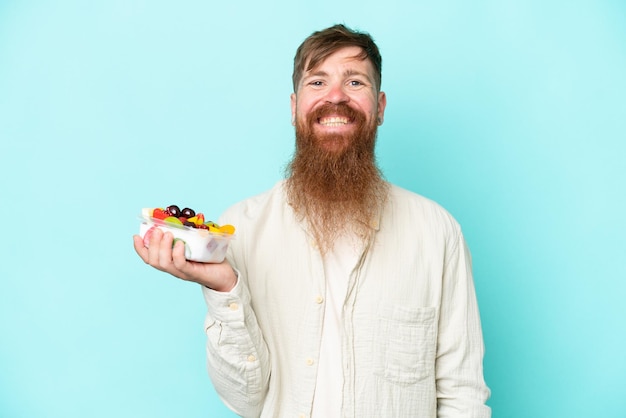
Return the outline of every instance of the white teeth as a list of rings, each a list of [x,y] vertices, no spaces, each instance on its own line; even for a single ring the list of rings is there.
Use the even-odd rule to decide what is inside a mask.
[[[326,126],[339,126],[344,125],[348,123],[348,119],[347,118],[337,117],[330,117],[332,118],[328,118],[320,119],[320,124]]]

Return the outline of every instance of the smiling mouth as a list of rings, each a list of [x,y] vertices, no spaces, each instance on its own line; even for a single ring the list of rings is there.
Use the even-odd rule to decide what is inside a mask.
[[[323,118],[319,118],[317,122],[321,125],[330,127],[343,126],[349,124],[350,122],[349,118],[345,117],[327,117]]]

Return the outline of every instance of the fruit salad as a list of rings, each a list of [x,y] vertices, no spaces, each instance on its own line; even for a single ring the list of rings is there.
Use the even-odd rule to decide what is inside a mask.
[[[232,225],[219,225],[212,221],[207,221],[204,215],[186,207],[181,210],[178,205],[171,205],[164,208],[142,208],[142,216],[143,221],[140,227],[140,234],[144,241],[144,245],[148,247],[152,234],[156,228],[166,231],[171,232],[174,237],[174,244],[178,241],[182,241],[185,246],[185,256],[190,261],[219,263],[223,261],[230,241],[233,237],[235,229]]]

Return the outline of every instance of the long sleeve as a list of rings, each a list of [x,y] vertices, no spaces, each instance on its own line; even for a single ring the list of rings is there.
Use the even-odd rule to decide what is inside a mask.
[[[250,293],[240,277],[234,289],[229,292],[217,292],[207,288],[202,289],[208,309],[205,324],[205,330],[207,337],[207,360],[209,375],[218,394],[226,405],[242,417],[258,417],[261,413],[268,386],[270,371],[270,362],[268,350],[257,322],[256,316],[250,305]]]
[[[482,375],[483,343],[469,256],[458,225],[448,213],[432,201],[397,187],[392,187],[375,236],[350,274],[348,290],[342,313],[343,415],[353,417],[389,417],[410,416],[436,418],[490,418],[490,409],[484,404],[489,394]],[[221,293],[203,289],[208,309],[206,325],[209,374],[218,393],[230,408],[244,417],[267,417],[310,416],[317,382],[317,371],[325,305],[325,273],[322,261],[286,200],[279,184],[269,192],[249,199],[229,209],[219,222],[237,226],[237,236],[229,248],[228,260],[239,272],[237,285],[231,292]]]
[[[449,243],[443,275],[441,310],[439,321],[439,338],[437,346],[436,373],[437,401],[437,418],[490,418],[491,410],[485,403],[490,393],[484,381],[482,364],[484,352],[482,333],[471,268],[470,253],[460,232]]]

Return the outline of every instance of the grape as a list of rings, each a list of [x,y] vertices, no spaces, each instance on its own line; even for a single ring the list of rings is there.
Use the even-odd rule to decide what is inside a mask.
[[[182,216],[189,218],[194,217],[196,214],[194,210],[189,208],[184,208],[181,213]]]
[[[178,217],[180,216],[181,212],[180,208],[176,205],[171,205],[166,208],[166,209],[169,213],[171,216]]]

